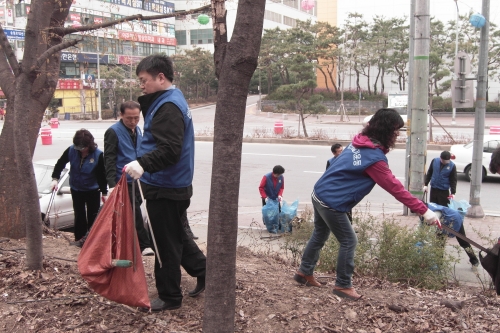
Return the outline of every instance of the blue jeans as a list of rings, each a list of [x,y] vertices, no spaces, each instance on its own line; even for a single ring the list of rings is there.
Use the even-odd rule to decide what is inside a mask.
[[[323,206],[313,199],[312,200],[314,211],[314,230],[303,254],[299,271],[306,275],[313,275],[315,267],[319,258],[320,252],[328,238],[331,231],[340,243],[336,269],[336,286],[343,288],[348,288],[352,287],[352,276],[354,269],[354,254],[357,243],[357,237],[348,218],[346,213],[334,211]]]

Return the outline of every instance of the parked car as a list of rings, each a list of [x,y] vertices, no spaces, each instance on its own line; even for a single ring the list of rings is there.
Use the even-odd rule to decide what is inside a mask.
[[[74,223],[74,217],[71,193],[69,185],[69,169],[63,169],[56,193],[54,196],[52,205],[49,214],[49,220],[48,220],[50,228],[65,229],[73,227]],[[44,221],[51,198],[51,193],[50,186],[52,179],[52,173],[57,160],[46,160],[35,162],[33,164],[39,197],[42,221],[43,219]]]
[[[473,151],[473,143],[472,141],[464,145],[460,144],[451,146],[450,152],[452,155],[452,159],[455,164],[457,169],[457,173],[464,173],[469,182],[471,178],[471,168]],[[482,167],[483,165],[482,177],[483,181],[486,176],[500,177],[500,174],[491,174],[488,169],[492,154],[493,150],[500,146],[500,135],[484,135],[483,152]]]
[[[49,214],[48,227],[56,229],[66,229],[74,227],[74,214],[71,194],[71,190],[69,186],[69,169],[64,169],[61,175],[56,193],[54,196],[53,201]],[[50,189],[50,185],[52,180],[52,173],[57,160],[46,160],[35,162],[33,163],[38,190],[42,222],[45,218],[51,198],[52,193]],[[144,204],[140,207],[143,217],[143,221],[147,222],[147,217]]]

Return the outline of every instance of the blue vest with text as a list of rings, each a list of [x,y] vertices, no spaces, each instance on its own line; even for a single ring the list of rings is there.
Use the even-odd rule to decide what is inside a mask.
[[[431,187],[442,190],[450,190],[450,185],[449,178],[454,165],[452,161],[441,169],[440,167],[441,163],[440,158],[435,158],[432,162],[433,173],[431,179]]]
[[[340,212],[348,212],[366,196],[375,187],[375,182],[368,176],[364,174],[365,169],[377,162],[381,161],[388,162],[387,158],[382,150],[378,148],[374,149],[370,148],[355,148],[351,143],[335,160],[316,183],[314,187],[314,194],[322,203],[330,208]]]
[[[126,126],[121,122],[117,122],[110,127],[116,134],[118,138],[117,156],[116,165],[116,177],[115,181],[118,182],[121,177],[123,167],[127,164],[137,159],[138,155],[138,147],[140,147],[142,140],[142,133],[139,127],[137,125],[135,129],[136,135],[136,143],[135,147],[133,141]],[[132,178],[127,174],[127,182],[130,183],[132,182]]]
[[[147,184],[164,188],[182,188],[190,186],[192,183],[194,171],[194,132],[191,114],[186,101],[181,91],[175,88],[164,91],[162,95],[157,98],[149,108],[145,116],[144,135],[139,150],[139,157],[156,149],[156,143],[151,132],[152,121],[155,114],[162,105],[169,102],[173,103],[181,110],[184,120],[184,135],[181,154],[179,162],[155,173],[144,172],[141,181]]]
[[[442,214],[442,222],[455,231],[459,232],[462,226],[464,218],[460,213],[460,212],[451,208],[443,206],[430,202],[427,205],[430,210],[434,211],[440,211]],[[443,230],[442,233],[447,234],[451,239],[454,235]]]
[[[269,199],[276,200],[278,196],[278,194],[282,186],[283,181],[283,177],[281,174],[278,178],[276,186],[274,186],[272,172],[265,175],[266,179],[266,184],[264,190]]]
[[[81,157],[78,151],[74,149],[74,146],[72,145],[69,150],[70,174],[70,189],[77,191],[86,191],[97,190],[99,187],[95,173],[95,169],[97,166],[99,157],[102,152],[101,150],[97,149],[92,153],[85,157],[81,165]]]

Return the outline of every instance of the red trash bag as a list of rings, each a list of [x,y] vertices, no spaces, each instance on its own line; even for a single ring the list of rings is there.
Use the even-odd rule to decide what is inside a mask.
[[[126,174],[123,175],[99,213],[78,257],[78,268],[82,276],[93,290],[102,296],[113,301],[135,307],[145,307],[150,308],[150,303],[144,269],[139,245],[136,234],[133,214],[128,192]],[[127,260],[132,262],[132,267],[116,267],[116,265],[126,266]]]

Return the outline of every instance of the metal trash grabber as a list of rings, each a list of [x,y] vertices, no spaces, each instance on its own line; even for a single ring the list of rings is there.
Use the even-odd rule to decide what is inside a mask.
[[[55,201],[55,195],[58,190],[56,186],[52,191],[50,200],[49,201],[48,207],[43,220],[44,226],[45,224],[48,228],[49,227],[51,226],[46,224],[49,220],[49,213],[54,201]],[[54,228],[55,230],[55,225]]]
[[[145,206],[146,216],[148,221],[147,225],[148,224],[151,235],[153,241],[153,245],[156,251],[156,253],[155,253],[159,263],[160,268],[162,268],[162,263],[157,246],[153,230],[151,225],[146,203],[146,201],[144,197],[141,185],[139,180],[137,180],[138,186],[140,192],[141,198]]]

